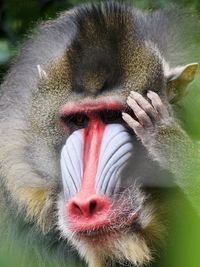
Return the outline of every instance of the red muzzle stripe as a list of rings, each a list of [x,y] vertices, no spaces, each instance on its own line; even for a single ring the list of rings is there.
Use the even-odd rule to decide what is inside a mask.
[[[79,192],[79,196],[83,197],[87,197],[91,195],[96,193],[95,186],[95,179],[96,177],[99,160],[101,148],[102,141],[104,133],[106,126],[99,118],[94,115],[90,117],[90,121],[88,127],[82,130],[83,134],[83,176],[81,182],[81,188]]]

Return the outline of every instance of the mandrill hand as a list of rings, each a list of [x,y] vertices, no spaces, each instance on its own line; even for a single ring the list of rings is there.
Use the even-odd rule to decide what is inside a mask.
[[[138,120],[138,121],[126,113],[122,113],[122,117],[124,120],[134,131],[145,147],[151,145],[155,138],[160,127],[165,125],[167,126],[172,120],[166,107],[162,102],[160,98],[157,93],[150,91],[146,94],[150,101],[149,103],[141,94],[136,92],[132,91],[128,97],[127,103],[134,113]]]

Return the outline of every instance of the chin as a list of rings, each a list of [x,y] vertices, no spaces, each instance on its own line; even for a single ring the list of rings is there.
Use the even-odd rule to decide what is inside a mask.
[[[99,214],[99,222],[96,217],[92,219],[92,223],[89,217],[87,221],[83,222],[75,218],[73,220],[69,219],[66,212],[67,208],[66,202],[61,194],[58,204],[58,227],[62,238],[71,243],[77,250],[82,258],[87,262],[90,267],[95,267],[110,266],[111,261],[113,263],[127,264],[135,266],[142,266],[153,260],[153,252],[158,243],[162,240],[165,231],[162,223],[159,218],[158,213],[153,204],[152,199],[150,202],[144,191],[143,193],[140,188],[132,187],[112,197],[112,204],[110,210],[106,213],[107,217],[103,214]]]

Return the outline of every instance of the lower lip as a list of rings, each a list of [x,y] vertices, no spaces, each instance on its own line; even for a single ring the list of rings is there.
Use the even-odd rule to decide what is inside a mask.
[[[120,235],[120,232],[116,231],[112,231],[108,232],[104,232],[88,233],[80,233],[78,234],[79,238],[83,239],[84,240],[89,244],[93,246],[102,248],[103,247],[107,244],[111,242],[115,239]]]
[[[119,232],[130,229],[134,222],[129,220],[127,223],[122,226],[122,227],[111,230],[113,231],[106,230],[106,228],[104,228],[104,230],[101,231],[101,229],[94,231],[96,230],[91,230],[77,232],[78,236],[81,238],[85,238],[91,240],[95,240],[103,238],[112,237],[110,236],[115,237],[121,233]]]
[[[106,242],[107,238],[109,238],[109,241],[114,238],[120,235],[121,231],[127,230],[131,228],[131,227],[136,221],[138,217],[138,215],[137,214],[133,214],[122,226],[118,228],[114,228],[111,230],[109,230],[109,226],[110,226],[108,222],[103,225],[104,227],[101,226],[95,230],[91,228],[90,229],[78,230],[80,231],[75,230],[76,234],[80,237],[78,238],[83,238],[91,242],[96,242],[98,239],[98,243],[101,239],[104,242]]]

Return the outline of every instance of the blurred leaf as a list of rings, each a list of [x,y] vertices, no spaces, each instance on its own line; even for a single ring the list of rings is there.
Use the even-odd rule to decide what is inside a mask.
[[[15,54],[13,49],[12,48],[12,47],[8,40],[4,39],[0,39],[0,65],[5,64],[12,58],[14,54]]]

